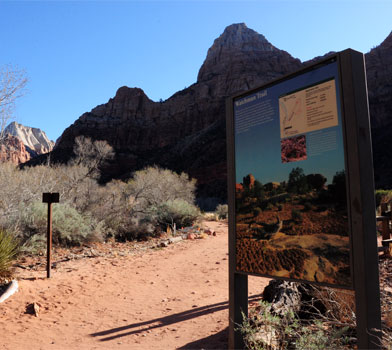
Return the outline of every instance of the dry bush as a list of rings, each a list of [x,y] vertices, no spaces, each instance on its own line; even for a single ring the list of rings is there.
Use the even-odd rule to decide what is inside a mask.
[[[128,183],[129,187],[128,189],[133,202],[135,211],[145,211],[146,208],[160,205],[162,203],[170,200],[181,199],[189,203],[194,203],[195,199],[196,180],[190,179],[188,175],[184,173],[180,174],[180,175],[170,170],[156,167],[149,167],[142,170],[135,172],[132,179]]]
[[[178,227],[185,227],[190,226],[201,216],[199,209],[194,205],[182,199],[175,199],[173,200],[169,200],[159,205],[158,207],[154,208],[154,214],[156,218],[158,223],[163,227],[170,225],[173,229],[175,224]]]
[[[74,153],[76,158],[72,159],[69,165],[81,165],[87,169],[86,176],[88,177],[95,178],[99,177],[100,173],[99,169],[103,165],[109,160],[114,157],[114,150],[106,141],[100,140],[93,141],[89,138],[84,136],[79,136],[75,138]]]
[[[53,212],[52,216],[53,224],[53,243],[64,246],[78,246],[84,243],[95,241],[101,241],[103,238],[103,225],[87,214],[81,214],[75,208],[63,203],[59,203],[53,206]],[[38,202],[33,202],[23,210],[20,226],[21,226],[21,238],[25,250],[38,250],[43,248],[42,243],[46,241],[45,237],[47,225],[47,207],[44,203]]]
[[[34,214],[31,210],[39,211],[34,205],[42,201],[42,192],[59,192],[61,205],[55,203],[54,208],[62,205],[63,210],[69,211],[69,217],[78,222],[88,219],[91,233],[96,232],[99,226],[99,233],[88,236],[102,237],[101,232],[124,239],[133,239],[154,233],[158,221],[157,208],[168,201],[181,200],[186,202],[188,206],[193,206],[195,186],[195,180],[190,180],[186,174],[179,175],[169,170],[152,167],[136,172],[132,180],[127,183],[115,180],[103,186],[98,184],[91,171],[91,165],[81,161],[79,165],[74,162],[68,165],[42,165],[21,170],[11,164],[5,163],[0,164],[0,209],[2,214],[0,218],[0,226],[10,231],[15,232],[26,241],[34,241],[36,245],[41,244],[40,236],[35,234],[38,229],[43,230],[43,225],[30,226],[26,217]],[[103,154],[107,154],[106,146],[97,141],[91,144]],[[59,238],[59,243],[73,244],[74,239],[66,239]],[[82,236],[79,240],[86,236],[87,228]],[[85,154],[92,154],[86,150]],[[67,221],[64,215],[63,220]]]
[[[223,220],[228,218],[228,205],[226,204],[220,204],[216,207],[215,212],[215,213],[218,218],[218,219]]]

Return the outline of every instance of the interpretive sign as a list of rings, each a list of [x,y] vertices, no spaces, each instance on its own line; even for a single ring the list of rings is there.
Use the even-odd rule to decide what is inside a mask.
[[[281,277],[351,287],[352,279],[350,268],[350,246],[346,192],[346,173],[340,96],[338,63],[335,59],[317,68],[252,92],[247,95],[234,98],[235,171],[236,189],[235,223],[236,227],[236,271],[272,277]]]
[[[239,309],[247,311],[247,275],[254,275],[320,284],[356,290],[357,320],[362,345],[369,346],[372,335],[370,329],[379,326],[379,293],[378,276],[373,174],[366,86],[363,55],[351,50],[346,50],[290,75],[233,97],[227,100],[228,178],[229,212],[230,318],[235,322],[241,322]],[[369,295],[375,296],[371,301]]]

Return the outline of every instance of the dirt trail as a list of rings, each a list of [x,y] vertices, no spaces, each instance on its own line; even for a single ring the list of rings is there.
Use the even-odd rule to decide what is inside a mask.
[[[56,349],[197,349],[227,349],[228,303],[228,246],[227,223],[205,222],[204,225],[218,234],[204,239],[182,241],[162,249],[150,249],[135,255],[88,258],[65,262],[53,271],[51,280],[45,279],[45,270],[28,272],[24,271],[23,277],[19,282],[20,290],[9,299],[0,305],[0,349],[15,350]],[[267,279],[249,277],[249,296],[260,294],[267,283]],[[26,305],[36,302],[40,305],[38,317],[26,313]]]

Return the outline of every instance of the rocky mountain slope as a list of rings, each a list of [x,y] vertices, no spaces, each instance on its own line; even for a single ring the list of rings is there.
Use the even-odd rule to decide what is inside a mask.
[[[10,161],[16,164],[25,163],[33,158],[47,153],[53,150],[54,142],[49,140],[45,133],[41,130],[37,128],[31,128],[15,122],[11,122],[4,130],[5,137],[0,144],[0,162]]]
[[[197,82],[162,102],[155,102],[149,99],[141,89],[124,87],[119,88],[114,98],[83,115],[64,131],[51,155],[51,160],[65,162],[71,157],[75,136],[84,135],[94,139],[107,140],[115,149],[116,157],[103,171],[103,181],[114,177],[126,178],[134,171],[151,163],[178,171],[184,171],[197,178],[199,186],[198,197],[226,200],[226,146],[225,123],[225,100],[227,96],[259,85],[300,68],[305,64],[288,53],[275,47],[263,36],[241,24],[229,25],[220,37],[215,40],[199,72]],[[382,153],[386,165],[376,164],[376,176],[381,179],[380,170],[392,169],[390,151],[384,149],[380,152],[379,142],[388,142],[389,132],[383,127],[384,134],[379,134],[383,126],[390,125],[391,105],[391,66],[392,52],[390,36],[379,46],[366,55],[369,80],[371,111],[374,122],[373,134],[376,161],[380,161],[377,155]],[[392,177],[389,177],[387,186],[392,186]],[[45,160],[41,155],[35,162]]]
[[[23,143],[27,150],[33,157],[37,155],[44,154],[53,150],[54,144],[41,129],[25,126],[16,122],[11,122],[5,129],[5,134],[9,134],[19,139]]]
[[[20,164],[26,162],[31,159],[31,154],[27,151],[25,146],[21,140],[14,136],[7,134],[0,144],[0,162],[11,162],[15,164]]]
[[[372,132],[373,152],[375,176],[375,180],[377,188],[392,188],[392,149],[391,145],[392,135],[392,31],[389,36],[378,46],[370,51],[366,56],[367,79]]]

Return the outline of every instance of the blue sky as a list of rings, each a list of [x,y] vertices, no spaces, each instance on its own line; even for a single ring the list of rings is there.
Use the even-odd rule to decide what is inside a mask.
[[[19,100],[15,114],[16,121],[25,125],[42,128],[53,141],[82,114],[113,97],[117,89],[123,85],[142,88],[152,100],[166,99],[179,90],[196,82],[198,71],[206,56],[208,49],[227,26],[233,23],[245,22],[248,27],[262,34],[275,46],[302,60],[307,60],[330,51],[339,51],[349,47],[364,52],[381,43],[391,32],[392,1],[372,0],[328,0],[282,1],[277,0],[243,1],[81,1],[0,1],[0,65],[10,63],[24,69],[29,77],[28,94]]]

